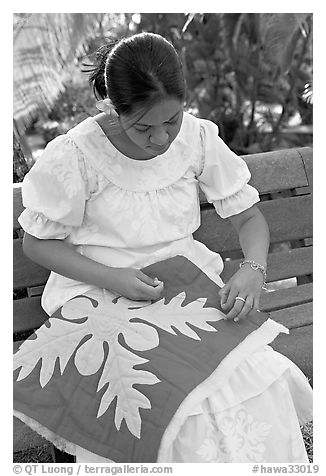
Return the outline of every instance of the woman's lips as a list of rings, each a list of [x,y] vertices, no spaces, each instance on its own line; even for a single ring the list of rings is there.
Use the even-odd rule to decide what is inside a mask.
[[[160,152],[164,151],[165,150],[169,147],[170,144],[168,143],[162,146],[156,146],[153,144],[149,145],[149,149],[150,148],[155,151]]]

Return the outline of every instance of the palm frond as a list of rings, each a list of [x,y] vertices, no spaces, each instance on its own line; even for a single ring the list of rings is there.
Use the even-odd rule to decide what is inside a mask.
[[[278,67],[282,73],[287,72],[291,65],[291,63],[297,44],[297,39],[299,35],[307,36],[308,26],[308,20],[311,14],[307,13],[260,13],[260,28],[263,41],[265,60]]]
[[[14,118],[21,130],[25,127],[39,110],[43,111],[49,109],[54,100],[63,89],[68,66],[73,63],[76,55],[83,53],[87,39],[94,31],[104,14],[60,13],[35,13],[31,14],[18,14],[14,19],[14,55],[13,62],[14,82],[13,86],[14,92]]]
[[[302,95],[303,100],[307,103],[312,105],[313,103],[313,84],[311,80],[310,82],[306,83]]]

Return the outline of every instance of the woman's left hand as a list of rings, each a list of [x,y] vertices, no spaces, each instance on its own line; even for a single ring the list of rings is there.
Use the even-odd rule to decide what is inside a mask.
[[[259,304],[262,287],[264,280],[262,273],[247,266],[243,266],[236,272],[219,292],[222,310],[226,313],[226,319],[231,320],[231,319],[238,320],[244,318],[252,309],[259,310]],[[237,297],[243,299],[236,299]]]

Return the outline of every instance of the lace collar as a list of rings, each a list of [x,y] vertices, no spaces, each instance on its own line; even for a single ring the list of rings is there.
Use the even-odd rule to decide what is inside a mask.
[[[199,137],[199,124],[196,118],[184,112],[183,122],[179,134],[165,153],[148,160],[138,160],[129,158],[116,149],[107,137],[95,119],[91,116],[79,124],[67,133],[72,139],[98,173],[104,175],[109,181],[126,190],[142,192],[164,188],[174,183],[184,175],[192,160],[192,156],[197,148],[194,143]]]

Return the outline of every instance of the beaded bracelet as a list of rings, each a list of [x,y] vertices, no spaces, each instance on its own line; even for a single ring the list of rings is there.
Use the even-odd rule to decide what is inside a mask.
[[[258,270],[259,271],[263,274],[264,281],[262,287],[263,290],[267,290],[266,278],[267,278],[266,270],[264,266],[259,264],[252,260],[245,260],[240,263],[240,269],[243,265],[248,264],[249,264],[252,269],[256,271]]]

